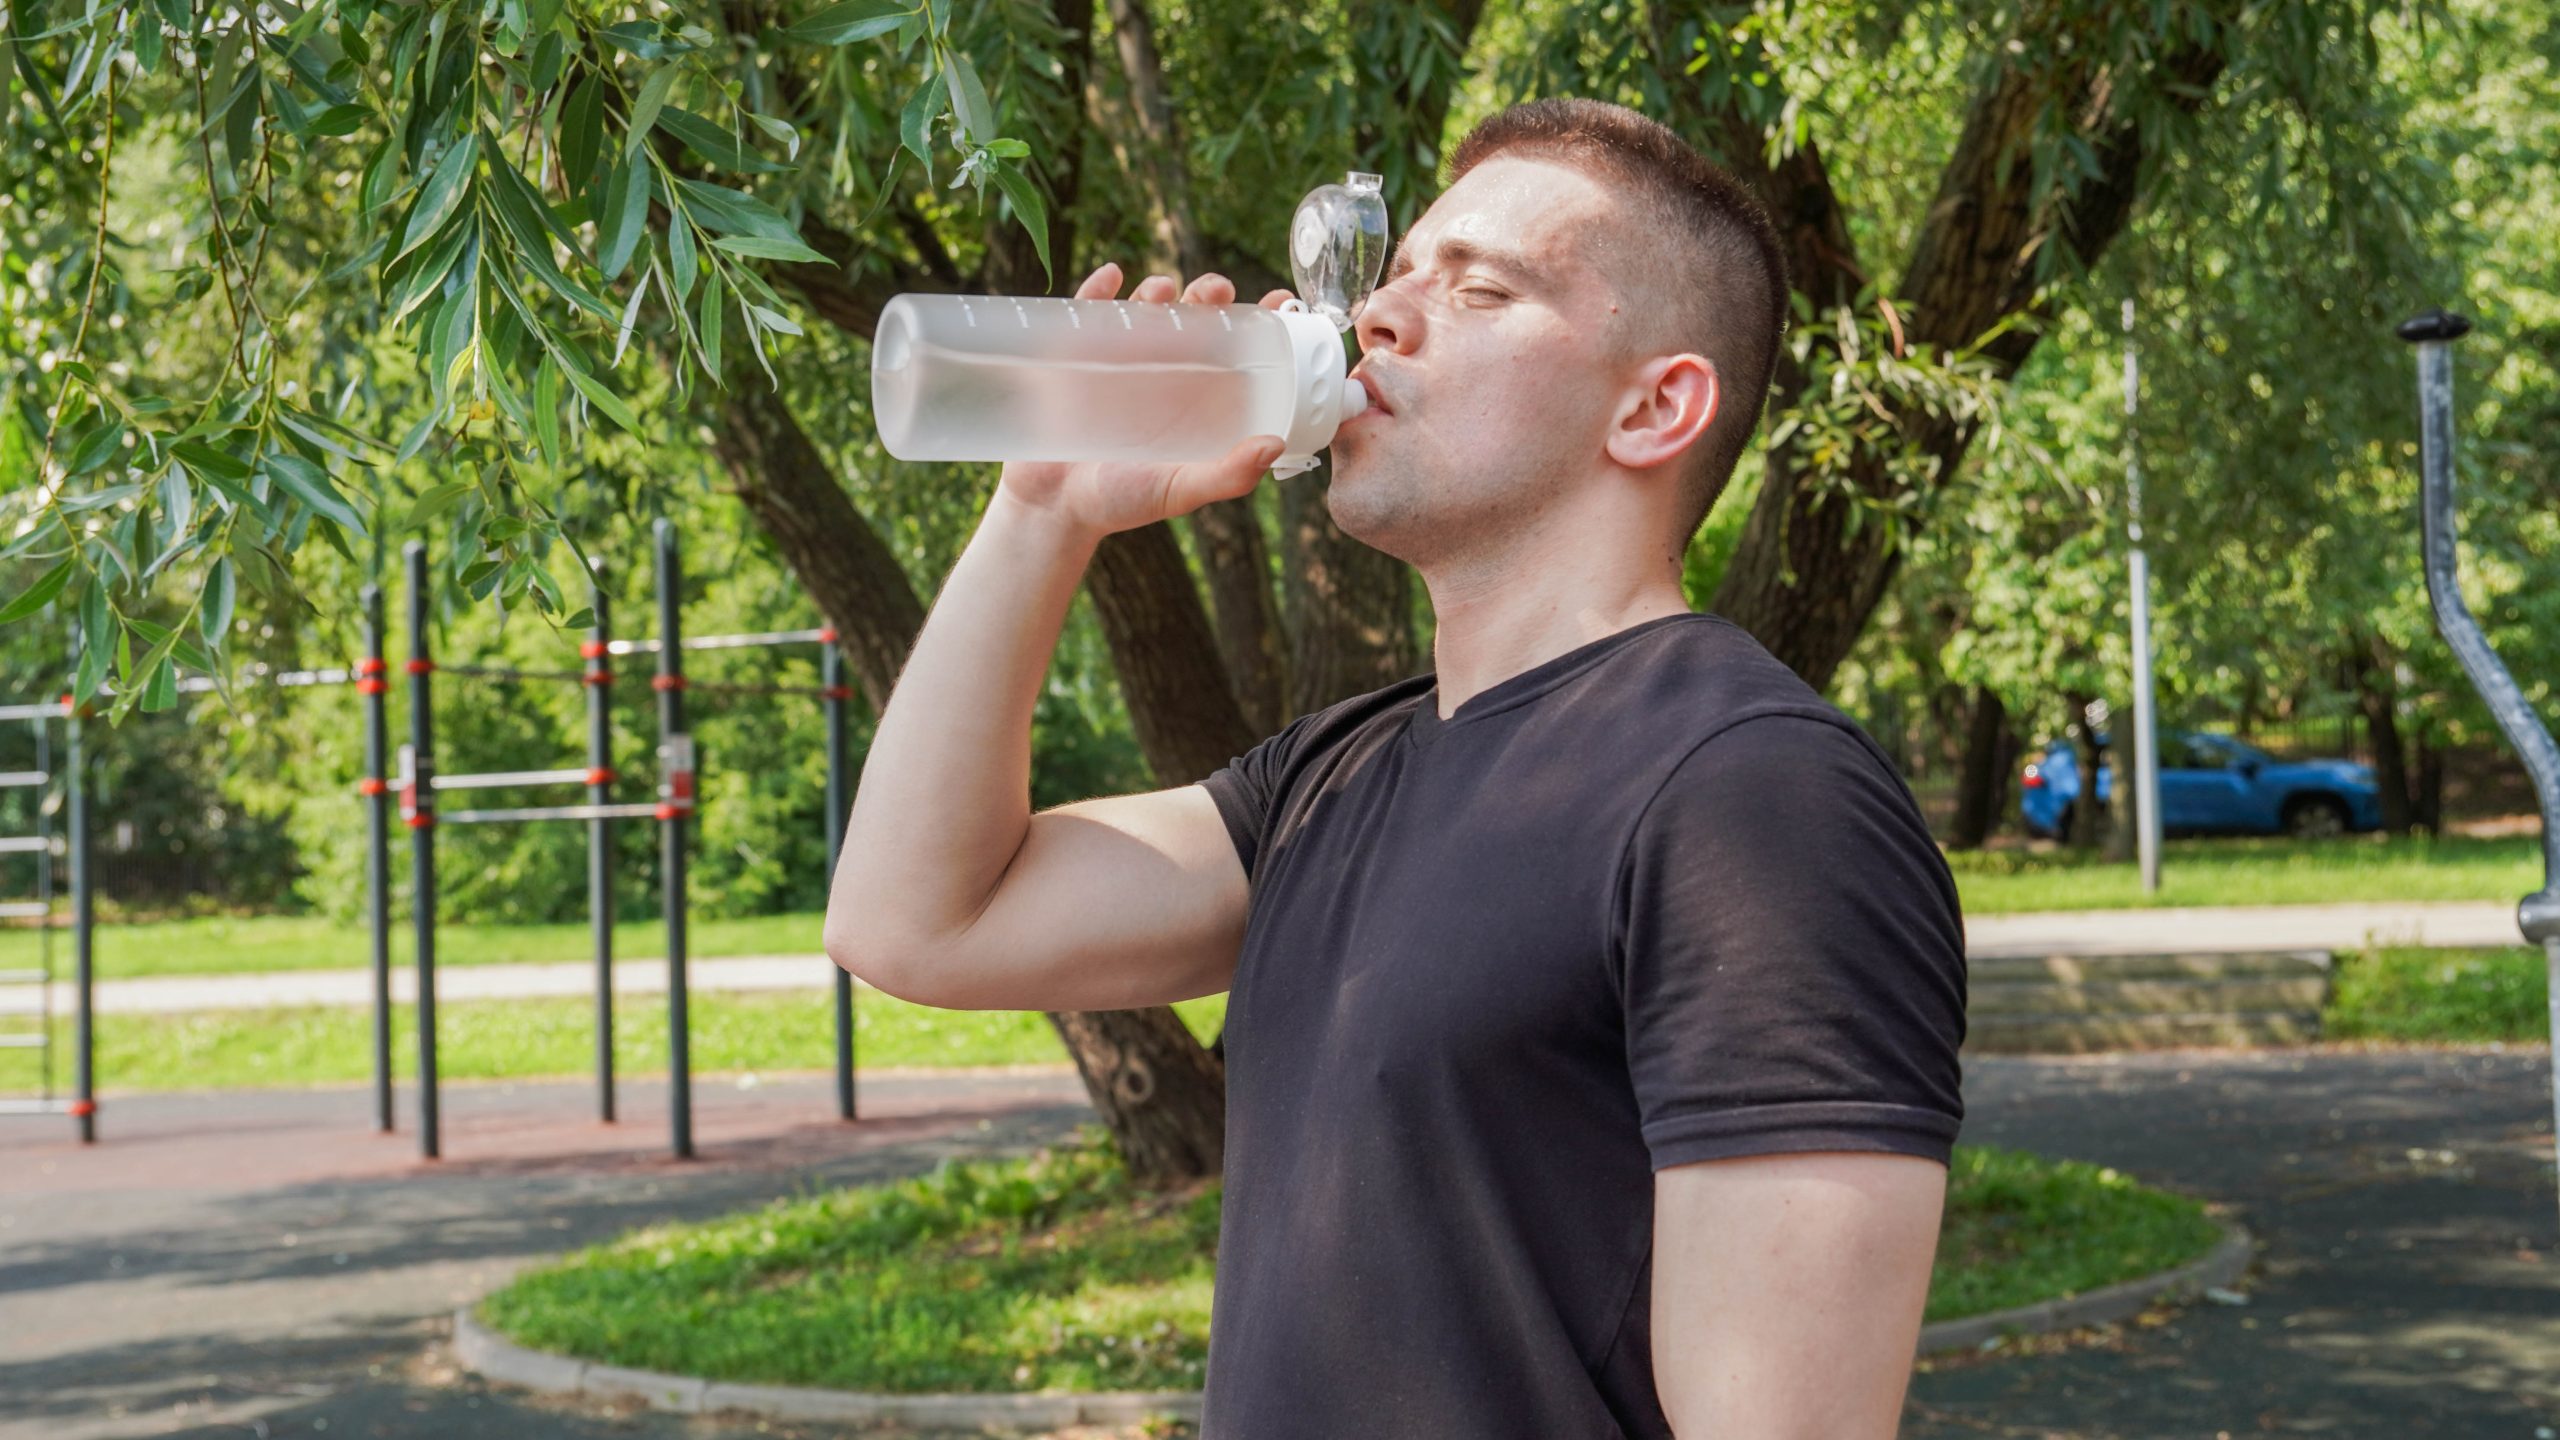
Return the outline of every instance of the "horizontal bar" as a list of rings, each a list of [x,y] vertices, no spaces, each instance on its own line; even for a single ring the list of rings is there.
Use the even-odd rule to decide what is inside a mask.
[[[44,836],[0,836],[0,853],[29,853],[50,850],[51,840]]]
[[[42,703],[0,706],[0,721],[59,718],[69,715],[68,707],[60,702],[42,702]]]
[[[39,900],[0,902],[0,918],[23,918],[49,915],[53,912],[50,902]]]
[[[791,695],[824,698],[828,694],[824,686],[775,685],[714,682],[687,677],[685,688],[688,692],[773,695]]]
[[[447,811],[439,814],[437,824],[498,823],[547,820],[585,820],[623,818],[655,818],[655,803],[636,802],[620,804],[559,806]]]
[[[74,1102],[68,1099],[0,1098],[0,1116],[17,1115],[68,1114]]]
[[[586,672],[573,670],[534,670],[470,664],[440,664],[436,666],[437,672],[471,677],[507,680],[583,681]]]
[[[819,642],[825,634],[820,628],[746,634],[685,637],[680,648],[689,651],[746,648],[785,644]],[[616,655],[657,653],[661,647],[658,639],[625,639],[608,641],[608,653]]]
[[[0,788],[23,788],[45,785],[51,778],[50,772],[40,770],[0,772]]]
[[[0,984],[22,984],[42,982],[50,978],[48,972],[40,968],[0,970]]]
[[[352,672],[344,668],[331,668],[278,671],[261,662],[254,662],[241,668],[237,678],[287,688],[301,686],[346,684],[352,679]],[[181,692],[202,692],[217,689],[212,676],[198,675],[180,678],[177,687]]]
[[[27,1032],[26,1034],[0,1034],[0,1049],[18,1049],[41,1048],[47,1044],[46,1036]]]
[[[589,772],[582,767],[538,771],[490,772],[432,776],[432,788],[436,790],[484,789],[560,783],[586,783]]]

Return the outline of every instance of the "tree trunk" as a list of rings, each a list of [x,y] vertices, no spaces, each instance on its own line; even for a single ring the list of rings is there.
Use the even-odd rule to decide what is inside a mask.
[[[2136,859],[2142,797],[2135,754],[2137,736],[2130,702],[2114,718],[2109,734],[2112,776],[2105,858],[2119,863]]]
[[[2070,803],[2071,812],[2065,839],[2073,850],[2094,849],[2099,841],[2104,810],[2096,795],[2102,755],[2087,717],[2091,698],[2078,692],[2065,694],[2070,714],[2065,728],[2071,742],[2080,779],[2078,795]]]
[[[1188,517],[1203,571],[1208,583],[1217,644],[1239,708],[1249,728],[1259,736],[1273,734],[1292,718],[1286,708],[1288,691],[1284,652],[1285,641],[1270,578],[1269,556],[1251,495],[1205,505]]]
[[[2412,823],[2432,837],[2443,835],[2442,807],[2444,772],[2444,753],[2432,742],[2432,736],[2422,731],[2415,745],[2415,780],[2412,803]]]
[[[1986,687],[1976,686],[1974,692],[1958,783],[1955,811],[1950,830],[1950,849],[1970,850],[1982,848],[1997,821],[2006,765],[2004,738],[2008,727],[2006,710],[1998,695]]]
[[[1143,1187],[1162,1188],[1221,1173],[1223,1164],[1225,1079],[1222,1059],[1200,1045],[1174,1010],[1162,1008],[1049,1014],[1049,1019],[1074,1058],[1094,1106],[1112,1134],[1133,1180]]]
[[[2094,267],[2128,221],[2146,161],[2145,123],[2124,116],[2113,97],[2135,83],[2165,87],[2183,109],[2200,107],[2227,63],[2222,52],[2193,43],[2165,48],[2148,76],[2112,75],[2086,59],[2059,74],[1993,69],[1972,104],[1893,293],[1908,302],[1896,317],[1909,345],[1938,351],[1972,347],[2000,321],[2042,306],[2041,251],[2064,243],[2081,267]],[[1860,453],[1837,478],[1820,476],[1799,441],[1770,448],[1762,489],[1710,608],[1740,624],[1817,689],[1824,689],[1866,625],[1898,567],[1899,549],[1881,524],[1848,525],[1855,503],[1844,490],[1895,500],[1902,485],[1879,453]],[[1793,283],[1822,317],[1868,278],[1856,261],[1818,152],[1799,146],[1774,167],[1765,160],[1765,135],[1739,111],[1747,87],[1728,87],[1733,97],[1712,110],[1693,86],[1676,89],[1672,102],[1686,132],[1729,162],[1761,195],[1787,242]],[[2042,118],[2057,109],[2088,143],[2099,169],[2066,203],[2031,204],[2035,167],[2025,161],[2024,147]],[[1926,492],[1945,486],[1973,439],[1974,423],[1941,412],[1901,415],[1897,449],[1927,462]],[[2012,329],[1983,348],[1997,379],[2014,376],[2046,327]],[[1786,359],[1773,380],[1770,406],[1781,411],[1802,397],[1816,370]],[[1665,49],[1657,26],[1657,64]]]
[[[2373,755],[2383,828],[2387,833],[2403,835],[2410,833],[2416,807],[2404,746],[2397,722],[2397,697],[2386,649],[2378,637],[2363,637],[2350,654],[2349,665],[2359,708]]]

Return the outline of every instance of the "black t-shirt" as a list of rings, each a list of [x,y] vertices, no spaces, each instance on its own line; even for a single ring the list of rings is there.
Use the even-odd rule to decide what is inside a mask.
[[[1202,1440],[1596,1440],[1671,1436],[1654,1384],[1649,1317],[1654,1170],[1687,1162],[1785,1151],[1886,1150],[1946,1161],[1960,1124],[1966,976],[1958,895],[1908,790],[1873,741],[1737,626],[1709,614],[1653,618],[1566,652],[1472,696],[1446,721],[1428,673],[1302,717],[1206,779],[1252,882],[1248,926],[1225,1019],[1228,1137]]]

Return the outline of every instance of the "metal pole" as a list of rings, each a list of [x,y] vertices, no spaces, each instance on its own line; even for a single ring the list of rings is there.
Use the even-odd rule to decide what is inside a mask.
[[[74,1095],[71,1112],[77,1119],[81,1143],[96,1142],[96,1103],[94,1085],[93,989],[94,871],[92,848],[92,822],[83,716],[86,707],[77,700],[76,692],[64,696],[67,708],[68,838],[75,980]]]
[[[655,524],[660,645],[654,686],[658,699],[662,788],[659,820],[662,848],[662,896],[667,942],[672,1150],[678,1160],[693,1157],[690,1093],[689,1006],[686,947],[686,839],[683,804],[666,787],[678,764],[690,771],[690,761],[685,756],[682,657],[680,638],[680,576],[676,536],[671,521],[661,517]]]
[[[2136,776],[2135,781],[2138,861],[2144,892],[2155,895],[2160,889],[2160,836],[2159,784],[2150,635],[2149,580],[2142,522],[2142,484],[2135,425],[2138,395],[2138,374],[2134,335],[2135,303],[2128,297],[2121,306],[2125,340],[2124,397],[2126,424],[2125,457],[2129,504],[2130,573]]]
[[[821,678],[825,696],[823,704],[826,760],[825,801],[827,874],[832,877],[840,853],[847,816],[845,706],[850,693],[844,681],[843,659],[835,631],[830,627],[822,631]],[[855,1020],[852,976],[840,966],[834,967],[835,1053],[836,1088],[840,1119],[858,1119],[855,1086]]]
[[[2520,901],[2517,920],[2525,939],[2544,948],[2551,989],[2548,1019],[2555,1041],[2560,1041],[2560,749],[2490,645],[2459,591],[2454,503],[2451,345],[2470,331],[2471,321],[2460,315],[2433,308],[2400,325],[2397,334],[2417,346],[2422,432],[2422,543],[2429,596],[2439,627],[2530,775],[2540,806],[2545,874],[2543,888]],[[2553,1082],[2554,1129],[2560,1132],[2560,1063],[2554,1063]]]
[[[615,1122],[614,1029],[612,978],[614,903],[611,868],[612,820],[599,814],[588,821],[591,928],[595,959],[595,1061],[600,1121]],[[593,625],[589,640],[582,649],[588,720],[588,804],[601,807],[611,802],[610,619],[604,572],[598,560],[591,575]]]
[[[392,1003],[390,975],[390,877],[388,847],[387,731],[383,596],[379,585],[367,584],[361,592],[365,613],[365,647],[357,679],[364,721],[364,778],[359,788],[366,801],[370,932],[373,985],[373,1061],[378,1132],[389,1133],[396,1127],[391,1050]]]
[[[407,567],[411,744],[405,772],[404,817],[413,835],[413,918],[416,942],[420,1141],[422,1157],[432,1159],[440,1156],[434,976],[437,893],[434,865],[432,720],[428,623],[428,569],[424,543],[412,540],[403,547]]]

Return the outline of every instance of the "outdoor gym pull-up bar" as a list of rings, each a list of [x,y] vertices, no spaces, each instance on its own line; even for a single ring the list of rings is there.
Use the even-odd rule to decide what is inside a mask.
[[[2560,1054],[2560,749],[2489,642],[2460,594],[2454,506],[2451,346],[2472,329],[2467,317],[2432,308],[2397,327],[2399,336],[2417,346],[2422,451],[2421,525],[2424,563],[2430,600],[2441,631],[2527,769],[2539,801],[2545,871],[2543,888],[2520,901],[2517,921],[2526,940],[2543,947],[2550,984],[2549,1025]],[[2560,1131],[2560,1065],[2553,1074],[2555,1128]]]
[[[367,653],[354,672],[366,702],[368,776],[357,787],[369,800],[375,988],[375,1065],[378,1127],[393,1128],[389,1052],[388,801],[396,793],[403,823],[412,833],[421,1154],[439,1156],[435,956],[436,884],[434,830],[442,825],[583,821],[589,826],[589,896],[595,961],[596,1067],[599,1119],[615,1120],[612,1038],[612,903],[610,821],[651,818],[661,827],[661,906],[667,934],[671,1152],[678,1158],[692,1157],[687,914],[687,821],[696,809],[694,742],[685,727],[684,692],[814,695],[823,699],[827,737],[827,850],[831,862],[840,845],[845,762],[844,707],[850,696],[831,628],[686,638],[680,632],[681,575],[673,526],[662,519],[655,528],[659,636],[647,639],[613,639],[604,586],[593,589],[594,628],[579,649],[585,665],[577,671],[534,671],[482,665],[437,665],[430,653],[426,620],[427,564],[424,545],[413,541],[404,550],[409,591],[410,742],[400,747],[396,781],[385,778],[387,676],[378,588],[366,587]],[[585,766],[441,776],[434,764],[431,678],[436,671],[505,681],[572,680],[585,686],[589,721]],[[659,790],[653,802],[614,802],[609,656],[635,654],[659,658],[650,684],[657,697]],[[684,651],[822,643],[822,686],[698,685],[682,672]],[[439,792],[534,789],[562,785],[584,786],[584,802],[444,810],[434,800]],[[835,974],[837,1099],[840,1118],[856,1119],[851,977]]]

